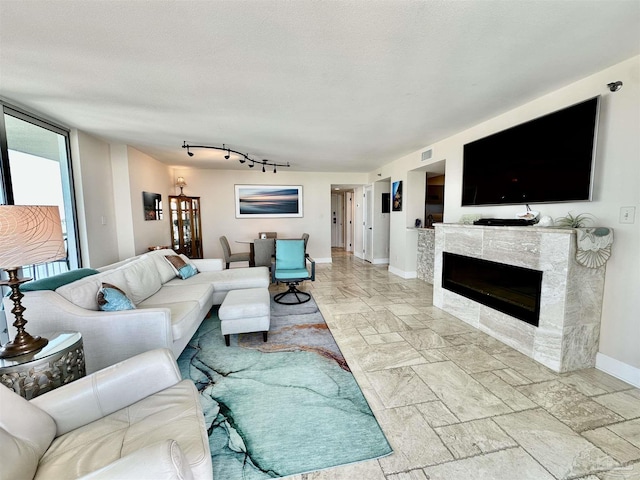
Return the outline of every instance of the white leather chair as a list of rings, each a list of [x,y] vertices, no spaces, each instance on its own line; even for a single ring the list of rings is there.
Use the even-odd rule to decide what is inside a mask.
[[[208,437],[198,393],[192,381],[182,380],[172,353],[167,349],[156,349],[133,357],[28,401],[0,384],[0,478],[13,480],[52,479],[150,479],[212,480],[212,468]]]

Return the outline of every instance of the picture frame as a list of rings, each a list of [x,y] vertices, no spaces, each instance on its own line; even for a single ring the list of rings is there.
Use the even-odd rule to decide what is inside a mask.
[[[142,191],[143,199],[143,205],[144,215],[145,221],[163,220],[162,198],[161,194]]]
[[[303,217],[303,194],[301,185],[235,185],[235,214],[236,218],[290,218]]]
[[[402,211],[402,181],[397,181],[392,183],[392,190],[391,195],[392,193],[392,211]]]

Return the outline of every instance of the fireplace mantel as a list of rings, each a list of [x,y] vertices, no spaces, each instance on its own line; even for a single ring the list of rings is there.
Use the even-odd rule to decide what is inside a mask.
[[[436,224],[435,234],[434,285],[433,304],[438,307],[558,372],[564,372],[595,366],[595,359],[598,348],[605,270],[604,266],[594,269],[579,265],[575,260],[576,248],[576,231],[572,229],[547,228],[530,226],[522,227],[482,226],[458,224]],[[536,327],[450,291],[442,288],[442,252],[447,252],[543,271],[539,326]]]

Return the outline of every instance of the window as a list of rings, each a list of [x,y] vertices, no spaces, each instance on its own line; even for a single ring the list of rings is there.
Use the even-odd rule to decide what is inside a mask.
[[[23,266],[23,275],[35,278],[41,278],[79,267],[80,263],[79,247],[69,149],[69,131],[30,115],[4,103],[0,126],[0,151],[2,178],[2,186],[0,194],[2,204],[29,205],[57,205],[59,208],[67,251],[67,260],[37,266]]]

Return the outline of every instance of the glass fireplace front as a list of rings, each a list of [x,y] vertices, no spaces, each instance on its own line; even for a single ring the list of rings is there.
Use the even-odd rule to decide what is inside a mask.
[[[443,252],[443,270],[442,287],[537,327],[539,322],[541,290],[543,272],[526,268],[514,266],[461,255]]]

